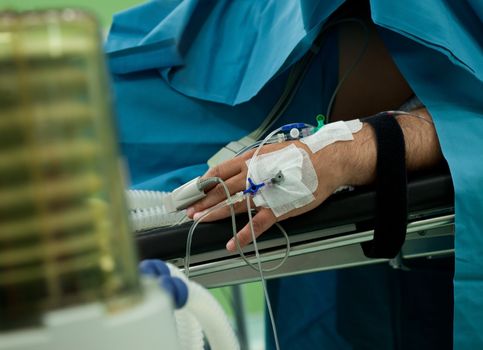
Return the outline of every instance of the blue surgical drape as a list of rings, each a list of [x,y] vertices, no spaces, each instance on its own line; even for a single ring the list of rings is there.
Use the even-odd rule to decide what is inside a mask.
[[[288,69],[307,51],[317,32],[343,1],[296,0],[292,1],[262,0],[258,1],[228,0],[184,1],[150,1],[115,16],[106,46],[113,79],[122,150],[128,161],[133,186],[139,188],[170,190],[207,170],[205,161],[226,143],[246,135],[259,125],[283,89]],[[418,0],[396,1],[370,0],[372,18],[404,77],[432,115],[444,155],[450,167],[455,189],[456,233],[456,268],[454,280],[454,349],[483,349],[483,191],[483,2],[476,0]],[[281,121],[308,121],[324,110],[337,78],[336,44],[333,35],[329,35],[320,54],[292,104]],[[334,339],[333,346],[346,346],[340,338]],[[334,296],[328,287],[326,302],[330,302]],[[326,286],[331,286],[331,279],[326,276]],[[324,292],[320,291],[320,301],[324,301]]]

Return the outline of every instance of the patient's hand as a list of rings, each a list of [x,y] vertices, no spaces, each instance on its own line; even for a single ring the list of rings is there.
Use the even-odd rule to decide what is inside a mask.
[[[270,208],[257,208],[257,212],[253,219],[254,232],[257,237],[268,229],[277,221],[302,214],[318,206],[324,201],[339,187],[345,185],[356,185],[370,182],[374,176],[376,152],[373,134],[369,126],[364,125],[363,129],[355,135],[355,140],[350,142],[337,142],[315,153],[311,152],[306,145],[298,141],[275,144],[264,146],[259,154],[273,152],[294,143],[298,147],[303,148],[309,154],[318,179],[318,186],[314,193],[315,200],[303,207],[294,210],[278,218],[273,213]],[[246,189],[247,168],[246,161],[252,157],[254,150],[225,162],[209,170],[202,178],[218,177],[224,180],[231,195]],[[195,219],[200,216],[202,211],[207,209],[226,199],[226,195],[221,185],[217,185],[207,192],[207,196],[188,209],[188,216]],[[252,235],[248,224],[238,232],[239,243],[242,247],[250,243]],[[213,212],[204,221],[213,221],[230,216],[229,206]],[[238,213],[247,211],[245,200],[235,205],[235,212]],[[235,240],[231,239],[225,247],[230,251],[236,251]]]

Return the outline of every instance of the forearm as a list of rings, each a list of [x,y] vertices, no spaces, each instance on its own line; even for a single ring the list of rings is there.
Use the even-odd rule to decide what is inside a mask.
[[[399,125],[401,126],[405,138],[406,152],[406,163],[408,171],[414,171],[433,167],[442,161],[442,154],[435,128],[430,115],[425,108],[414,111],[413,113],[423,117],[426,121],[414,117],[401,115],[402,116],[397,117]]]
[[[441,149],[431,117],[425,108],[413,112],[425,119],[401,115],[397,117],[398,122],[404,134],[406,151],[406,164],[408,171],[414,171],[432,167],[438,164],[442,159]],[[346,184],[355,185],[364,185],[373,182],[375,178],[375,172],[377,161],[377,153],[375,137],[373,129],[368,124],[364,123],[362,130],[354,135],[355,138],[353,142],[345,143],[338,143],[334,150],[334,154],[338,157],[334,161],[342,162],[341,167],[341,177]]]
[[[305,206],[295,209],[277,218],[269,208],[260,208],[253,219],[253,225],[256,236],[264,232],[277,221],[301,214],[315,208],[328,198],[339,187],[345,185],[362,185],[374,182],[377,162],[377,153],[375,136],[370,125],[364,124],[363,129],[354,134],[354,140],[349,142],[336,142],[314,153],[309,149],[307,145],[299,141],[294,141],[295,145],[305,150],[309,155],[318,178],[318,186],[314,193],[314,201]],[[403,130],[406,146],[407,167],[410,171],[430,167],[438,163],[442,158],[438,140],[432,124],[414,117],[399,116],[398,120]],[[224,180],[231,194],[233,194],[246,189],[247,168],[246,162],[253,154],[248,153],[226,162],[208,171],[205,177],[215,176]],[[226,197],[223,188],[219,185],[209,191],[206,196],[187,211],[189,217],[199,217],[201,212],[223,201]],[[244,246],[250,242],[252,237],[250,225],[246,225],[238,234],[240,245]],[[210,214],[209,220],[216,220],[229,216],[230,212],[228,207]],[[264,145],[265,152],[273,152],[286,147],[287,143]],[[233,206],[236,213],[248,210],[244,201]],[[418,114],[431,121],[430,115],[424,110],[418,110]],[[235,244],[233,238],[227,245],[228,250],[235,251]]]

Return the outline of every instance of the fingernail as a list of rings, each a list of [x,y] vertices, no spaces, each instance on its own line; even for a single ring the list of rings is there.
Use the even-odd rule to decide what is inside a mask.
[[[193,220],[196,220],[194,221],[198,220],[198,218],[202,216],[203,213],[201,212],[196,212],[198,213],[194,213],[193,216]]]
[[[235,250],[235,243],[233,239],[231,239],[226,245],[226,249],[231,252],[234,252]]]
[[[195,211],[194,207],[188,207],[186,211],[186,215],[189,217],[192,217],[195,212]]]

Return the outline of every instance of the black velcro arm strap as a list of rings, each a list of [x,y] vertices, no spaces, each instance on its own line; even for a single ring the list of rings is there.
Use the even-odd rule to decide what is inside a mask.
[[[388,114],[380,114],[365,120],[375,131],[377,150],[376,183],[376,197],[375,218],[374,237],[372,241],[361,243],[365,256],[372,258],[393,258],[398,254],[405,240],[407,223],[407,175],[405,157],[405,142],[403,133],[396,119]]]

